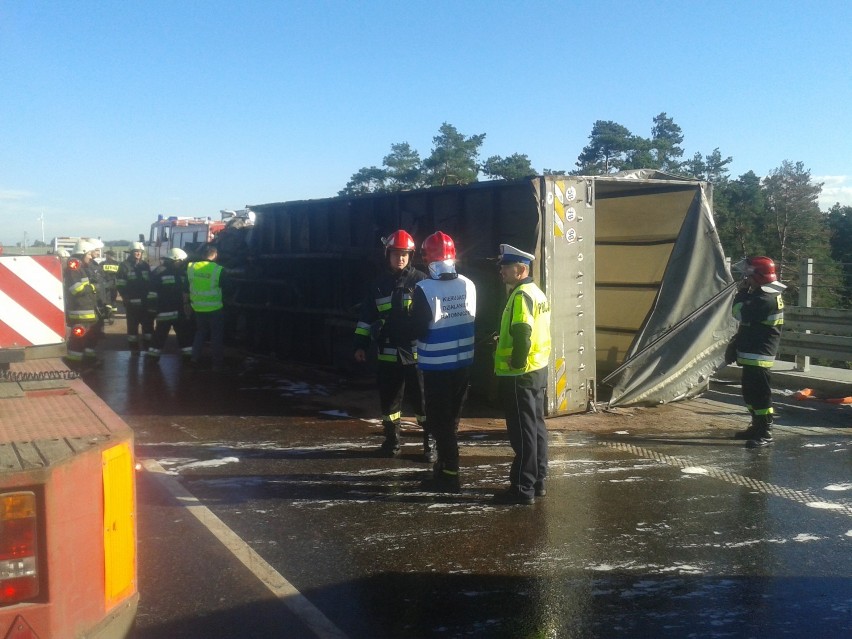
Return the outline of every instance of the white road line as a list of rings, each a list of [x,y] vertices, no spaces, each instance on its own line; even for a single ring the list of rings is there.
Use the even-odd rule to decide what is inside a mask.
[[[750,488],[759,492],[780,497],[809,506],[818,506],[827,507],[826,512],[841,513],[852,517],[852,507],[842,504],[819,498],[806,491],[798,491],[716,468],[701,465],[706,471],[706,475],[732,484]],[[602,441],[603,445],[641,457],[662,462],[673,467],[686,468],[695,466],[697,462],[661,453],[625,442],[616,442]]]
[[[175,477],[168,474],[156,460],[149,459],[141,462],[145,469],[183,506],[193,515],[285,605],[309,627],[318,639],[347,639],[347,636],[291,584],[220,519],[184,487]]]

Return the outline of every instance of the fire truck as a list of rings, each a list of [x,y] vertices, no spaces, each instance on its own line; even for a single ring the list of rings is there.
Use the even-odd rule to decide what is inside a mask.
[[[136,485],[132,430],[63,362],[68,332],[85,330],[80,326],[66,327],[61,261],[57,255],[40,256],[0,256],[0,637],[7,639],[117,639],[127,636],[135,618],[138,602],[137,571]]]
[[[146,245],[148,259],[152,266],[157,266],[171,248],[181,248],[191,256],[206,243],[214,242],[218,235],[227,228],[236,225],[253,225],[254,214],[247,209],[238,211],[220,210],[220,220],[214,220],[209,217],[158,216],[157,220],[152,224],[147,241],[142,234],[139,239]]]

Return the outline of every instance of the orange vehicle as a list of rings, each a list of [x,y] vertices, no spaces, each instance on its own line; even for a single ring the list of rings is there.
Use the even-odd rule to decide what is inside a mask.
[[[66,327],[61,264],[57,256],[1,256],[0,261],[0,637],[7,639],[115,639],[126,637],[134,621],[138,602],[135,462],[132,430],[63,363],[67,331],[83,327]]]

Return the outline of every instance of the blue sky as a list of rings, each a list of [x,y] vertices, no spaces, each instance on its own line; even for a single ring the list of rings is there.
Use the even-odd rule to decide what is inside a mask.
[[[443,121],[467,135],[486,133],[481,156],[527,154],[535,169],[572,169],[596,120],[614,120],[639,135],[650,136],[653,117],[664,111],[683,129],[685,157],[718,149],[732,158],[731,175],[766,174],[786,161],[802,161],[815,180],[824,182],[822,209],[837,201],[852,206],[852,81],[849,47],[852,2],[772,2],[454,1],[180,1],[0,0],[0,242],[6,245],[63,235],[88,235],[129,240],[145,232],[158,214],[211,216],[249,204],[334,196],[360,167],[380,164],[393,143],[408,142],[425,158]]]

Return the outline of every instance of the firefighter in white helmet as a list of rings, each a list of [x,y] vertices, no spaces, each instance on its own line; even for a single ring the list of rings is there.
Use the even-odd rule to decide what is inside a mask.
[[[354,357],[357,362],[365,362],[375,329],[377,350],[377,378],[385,439],[379,451],[380,456],[396,457],[401,451],[400,431],[403,400],[407,399],[414,408],[416,420],[423,430],[424,456],[427,462],[434,462],[436,453],[433,440],[428,433],[423,402],[423,379],[416,366],[416,349],[413,338],[401,334],[402,322],[406,319],[415,285],[427,276],[414,267],[410,260],[416,247],[412,237],[406,230],[398,230],[382,240],[385,248],[384,269],[372,283],[362,303],[354,338]]]
[[[99,249],[95,243],[86,239],[80,239],[76,244],[65,266],[63,279],[66,297],[66,319],[71,332],[68,340],[66,361],[70,367],[79,370],[98,363],[95,347],[97,337],[96,328],[99,318],[97,309],[98,299],[95,284],[89,277],[94,254]]]
[[[143,258],[144,246],[143,242],[133,242],[129,256],[120,264],[116,280],[116,286],[125,306],[127,326],[127,338],[131,355],[137,355],[148,348],[153,332],[153,316],[148,313],[148,298],[150,291],[150,266]]]
[[[162,264],[153,270],[150,277],[151,291],[150,306],[155,312],[155,327],[150,347],[146,353],[147,359],[151,361],[158,361],[171,330],[174,329],[181,354],[185,359],[191,358],[193,336],[192,325],[188,310],[188,290],[186,266],[187,254],[182,248],[172,248],[162,260]]]

